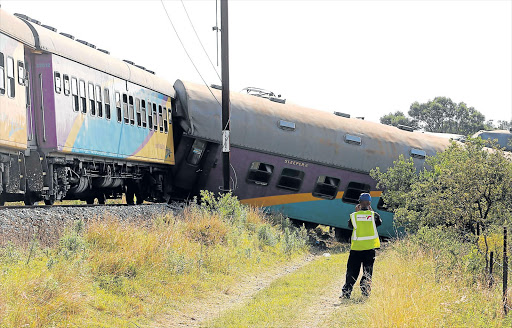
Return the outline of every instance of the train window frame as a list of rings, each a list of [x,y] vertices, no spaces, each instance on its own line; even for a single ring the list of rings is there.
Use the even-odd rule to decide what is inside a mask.
[[[130,95],[128,97],[128,112],[130,123],[130,125],[134,125],[135,123],[135,119],[134,102],[134,97]]]
[[[82,113],[85,114],[87,113],[87,95],[86,90],[87,92],[85,80],[79,79],[78,84],[78,88],[80,100],[79,105],[80,103],[80,108]]]
[[[55,71],[54,74],[55,87],[55,91],[58,95],[59,94],[62,92],[62,84],[61,73],[57,71]]]
[[[141,127],[142,125],[141,109],[140,104],[140,100],[139,98],[135,98],[135,104],[136,122],[138,127]]]
[[[5,69],[5,57],[3,53],[1,51],[0,54],[0,96],[1,96],[5,95],[6,91]]]
[[[88,91],[89,107],[90,111],[89,112],[91,116],[96,116],[95,89],[95,87],[93,83],[89,82],[88,85]]]
[[[122,105],[123,121],[125,124],[129,124],[129,120],[128,105],[128,95],[125,93],[122,94],[122,99],[121,101]]]
[[[111,114],[110,95],[110,91],[108,88],[104,88],[104,95],[105,113],[105,117],[107,120],[111,120]]]
[[[323,175],[318,177],[312,194],[315,197],[329,200],[333,200],[337,197],[338,191],[341,181],[339,178]]]
[[[410,156],[413,158],[421,159],[425,159],[426,157],[426,151],[425,151],[421,149],[416,148],[412,148],[410,151]]]
[[[69,96],[70,94],[70,80],[69,75],[65,74],[63,74],[63,82],[64,94],[65,96]]]
[[[19,60],[17,61],[18,65],[18,84],[24,86],[25,84],[24,78],[25,74],[25,67],[23,62]]]
[[[296,192],[300,191],[304,178],[306,172],[290,168],[283,168],[281,172],[280,176],[276,185],[277,188],[283,189],[291,191]],[[295,183],[295,186],[291,185]]]
[[[149,130],[153,130],[153,126],[152,109],[152,102],[148,101],[148,128]]]
[[[163,119],[164,133],[167,134],[168,134],[168,123],[167,108],[165,107],[163,107]]]
[[[159,105],[158,108],[158,122],[159,130],[162,134],[164,132],[163,115],[163,109],[162,105]]]
[[[268,186],[271,180],[274,170],[274,165],[269,164],[261,162],[252,162],[249,168],[248,173],[246,179],[247,182],[262,186]]]
[[[153,117],[153,130],[156,132],[158,132],[158,126],[157,109],[157,104],[155,103],[153,103],[153,109],[152,107]]]
[[[388,211],[389,213],[389,208],[385,202],[384,201],[382,197],[383,196],[380,196],[379,201],[377,205],[377,209],[379,210]]]
[[[347,134],[345,134],[344,139],[345,143],[354,145],[361,146],[362,144],[362,138],[358,136]]]
[[[141,99],[141,111],[142,127],[145,128],[147,127],[147,120],[146,101],[145,99]]]
[[[120,93],[119,91],[115,91],[115,102],[117,118],[117,122],[120,123],[122,122],[122,113],[121,98]]]
[[[80,105],[79,100],[78,85],[78,81],[76,77],[71,77],[71,85],[72,103],[72,107],[73,111],[78,112],[79,110]]]
[[[206,149],[207,143],[206,141],[199,139],[195,139],[194,142],[191,147],[188,155],[186,160],[188,164],[195,166],[197,166],[201,160],[203,156]]]
[[[100,85],[96,85],[95,88],[95,96],[97,111],[97,116],[101,118],[103,117],[103,111],[102,96],[101,87]]]
[[[7,75],[6,73],[7,79],[7,94],[9,98],[15,98],[15,77],[14,62],[14,58],[9,56],[8,55],[6,63],[7,69]]]
[[[371,186],[368,184],[355,181],[350,181],[347,185],[347,186],[343,194],[342,200],[344,203],[357,204],[359,203],[359,197],[361,193],[369,193],[371,190]]]

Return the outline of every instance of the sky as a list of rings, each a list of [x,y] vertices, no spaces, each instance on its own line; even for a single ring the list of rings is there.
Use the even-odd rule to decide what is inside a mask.
[[[464,102],[484,114],[487,120],[512,120],[512,0],[462,1],[419,0],[299,1],[267,1],[229,0],[230,89],[235,92],[249,86],[267,89],[279,94],[289,102],[330,112],[339,111],[377,122],[382,115],[397,111],[407,112],[414,101],[425,102],[439,96],[449,97],[455,102]],[[216,0],[130,1],[52,1],[0,0],[1,8],[12,14],[21,13],[109,51],[113,57],[130,60],[155,72],[159,76],[172,82],[178,79],[200,83],[220,84],[220,65],[216,67],[217,57],[216,33],[211,28],[216,25]],[[166,10],[194,64],[190,61],[172,27],[163,6]],[[194,27],[212,63],[212,67],[195,34]],[[220,3],[218,24],[220,28]]]

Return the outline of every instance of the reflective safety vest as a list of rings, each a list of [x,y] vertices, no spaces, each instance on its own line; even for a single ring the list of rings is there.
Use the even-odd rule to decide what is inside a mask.
[[[352,213],[350,217],[353,227],[353,231],[351,239],[351,250],[368,250],[380,247],[380,243],[376,225],[375,222],[375,215],[373,211],[366,210],[368,211],[360,211]]]

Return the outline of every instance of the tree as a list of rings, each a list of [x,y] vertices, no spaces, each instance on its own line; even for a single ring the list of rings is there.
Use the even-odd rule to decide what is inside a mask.
[[[419,125],[427,131],[432,132],[452,133],[466,135],[471,135],[480,130],[484,129],[485,116],[473,107],[469,107],[463,102],[456,104],[450,98],[444,97],[437,97],[425,103],[414,102],[410,107],[408,114],[414,119],[419,121]]]
[[[390,113],[380,118],[380,122],[383,124],[389,125],[397,127],[400,125],[403,125],[411,127],[415,129],[418,129],[418,123],[417,121],[406,116],[403,112],[399,111],[394,112],[396,113]]]
[[[480,139],[469,138],[465,144],[454,143],[445,151],[427,159],[427,168],[417,171],[413,164],[413,159],[406,160],[402,155],[387,172],[382,172],[377,168],[371,172],[371,176],[378,181],[378,187],[385,189],[382,196],[389,209],[395,212],[395,220],[400,225],[404,225],[409,231],[415,231],[424,226],[451,226],[462,232],[470,232],[485,231],[493,225],[501,225],[512,219],[510,209],[512,202],[512,166],[509,155],[493,144],[490,149],[484,146],[488,143]]]

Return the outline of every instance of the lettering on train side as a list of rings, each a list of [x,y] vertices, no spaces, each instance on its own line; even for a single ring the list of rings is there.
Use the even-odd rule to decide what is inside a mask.
[[[307,168],[309,164],[307,163],[285,159],[285,164],[287,164],[303,167]]]

